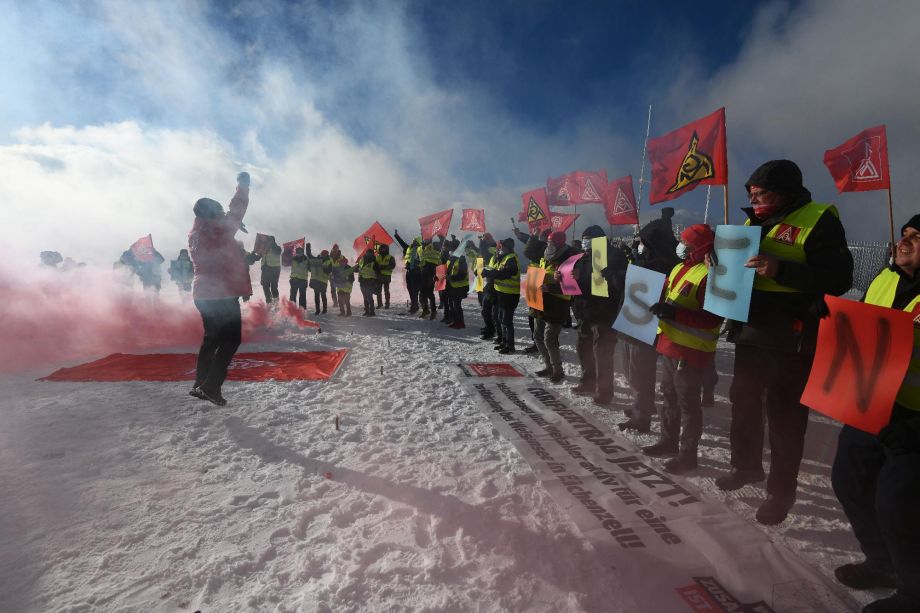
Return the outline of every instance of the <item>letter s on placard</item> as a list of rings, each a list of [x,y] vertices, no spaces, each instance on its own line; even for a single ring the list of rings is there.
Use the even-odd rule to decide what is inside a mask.
[[[637,282],[627,286],[626,290],[629,300],[622,306],[622,314],[632,325],[644,325],[650,322],[654,315],[648,310],[651,305],[645,302],[638,294],[646,294],[649,290],[648,285],[643,282]],[[639,306],[639,313],[636,315],[630,307],[634,305]]]
[[[713,295],[728,301],[734,301],[737,297],[737,292],[728,289],[724,289],[718,286],[718,276],[724,276],[727,272],[727,267],[721,264],[719,264],[713,267],[714,274],[710,275],[710,290]],[[739,250],[748,248],[752,242],[747,238],[728,239],[716,236],[714,243],[714,249],[717,253],[719,261],[723,261],[721,252],[727,250]]]

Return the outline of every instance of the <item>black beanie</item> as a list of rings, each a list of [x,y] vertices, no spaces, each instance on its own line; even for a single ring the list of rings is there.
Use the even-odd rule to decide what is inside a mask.
[[[905,229],[909,227],[920,231],[920,213],[911,217],[907,223],[902,226],[901,230],[902,236]]]
[[[773,160],[765,163],[756,169],[745,184],[746,190],[750,190],[751,186],[757,186],[769,191],[786,194],[795,195],[805,190],[801,171],[795,163],[789,160]]]
[[[501,241],[501,245],[502,245],[504,249],[510,252],[514,251],[514,238],[506,238]]]
[[[587,238],[591,239],[606,236],[602,228],[598,225],[591,225],[584,229],[582,233],[582,238]]]
[[[673,207],[664,207],[661,211],[661,219],[669,220],[673,217],[675,212]]]
[[[219,202],[209,198],[201,198],[194,204],[193,211],[196,217],[214,218],[223,213],[223,209]]]

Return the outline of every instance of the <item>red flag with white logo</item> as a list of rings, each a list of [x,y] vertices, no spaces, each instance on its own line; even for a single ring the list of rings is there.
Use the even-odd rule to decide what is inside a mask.
[[[451,222],[453,210],[449,209],[419,218],[419,222],[421,231],[421,236],[423,240],[431,240],[435,236],[447,237]]]
[[[890,189],[890,182],[886,130],[884,124],[863,131],[836,148],[825,151],[824,162],[833,177],[839,192],[864,191]]]
[[[353,247],[356,253],[356,257],[361,257],[368,249],[372,249],[378,244],[390,245],[394,242],[392,238],[379,222],[375,221],[369,228],[355,239],[353,243]]]
[[[608,223],[612,225],[621,225],[638,224],[638,216],[631,174],[609,183],[606,190],[605,207],[605,213]]]
[[[143,262],[153,262],[155,259],[155,250],[152,241],[152,235],[149,235],[139,238],[131,245],[130,250],[136,261]]]
[[[607,175],[605,170],[598,171],[574,171],[560,177],[547,179],[547,203],[552,206],[571,206],[581,204],[604,204],[604,194],[607,184]]]
[[[460,228],[463,231],[467,231],[483,233],[486,232],[484,209],[462,209],[462,216]]]
[[[566,232],[574,223],[581,214],[565,214],[563,213],[551,212],[550,217],[552,231]]]
[[[697,120],[663,136],[649,141],[647,151],[651,169],[651,179],[649,202],[653,204],[674,199],[702,185],[726,185],[728,176],[726,142],[725,111],[723,107],[709,115]]]
[[[551,227],[550,211],[547,202],[546,189],[542,187],[537,189],[526,192],[522,194],[522,199],[523,211],[526,217],[522,220],[527,222],[531,233],[538,233],[543,230]]]
[[[283,266],[291,266],[292,261],[296,248],[305,248],[305,238],[301,238],[293,241],[283,243],[282,248],[281,262]]]

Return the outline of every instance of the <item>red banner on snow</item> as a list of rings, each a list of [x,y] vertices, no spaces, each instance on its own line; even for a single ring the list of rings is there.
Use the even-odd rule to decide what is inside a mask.
[[[878,189],[890,189],[890,181],[887,146],[886,126],[880,125],[863,131],[838,147],[825,151],[824,162],[833,177],[839,192],[880,190]]]
[[[462,231],[466,231],[484,233],[486,232],[485,218],[484,209],[462,209],[462,215],[460,229]]]
[[[447,237],[451,222],[453,210],[449,209],[419,218],[419,222],[421,231],[421,236],[423,240],[431,240],[435,236]]]
[[[394,242],[392,238],[382,226],[379,222],[375,221],[368,229],[354,240],[353,247],[356,253],[356,257],[360,257],[369,249],[373,249],[376,244],[381,244],[390,245]]]
[[[567,214],[551,212],[550,217],[552,231],[566,232],[574,223],[581,214]]]
[[[727,185],[727,163],[725,117],[725,110],[723,106],[710,115],[697,120],[663,136],[649,141],[647,150],[652,173],[649,201],[653,204],[674,199],[702,185]]]
[[[609,224],[616,225],[638,224],[638,216],[631,174],[609,183],[606,190],[605,207],[605,215]]]
[[[581,204],[604,204],[604,193],[607,186],[607,175],[605,170],[599,171],[574,171],[560,177],[547,179],[546,191],[548,204],[552,206],[569,206]]]
[[[155,261],[155,251],[152,240],[152,235],[148,234],[147,236],[139,238],[133,243],[129,249],[136,261],[143,262],[151,262]]]
[[[844,423],[876,435],[889,421],[894,401],[905,376],[913,349],[913,315],[908,312],[828,296],[824,298],[831,313],[819,325],[817,349],[809,378],[801,399],[802,404]]]
[[[40,380],[47,381],[172,381],[195,380],[197,354],[151,354],[137,355],[116,353],[101,359],[74,367],[60,369]],[[229,366],[227,379],[239,381],[288,380],[328,380],[334,375],[347,354],[346,349],[331,351],[240,353],[236,354]]]
[[[537,189],[526,192],[522,194],[522,202],[524,218],[521,220],[527,222],[531,233],[538,233],[543,230],[551,227],[550,211],[547,202],[546,189],[541,187]]]
[[[283,266],[291,266],[293,256],[297,248],[305,248],[305,238],[301,238],[293,241],[283,243],[282,248],[281,262]]]

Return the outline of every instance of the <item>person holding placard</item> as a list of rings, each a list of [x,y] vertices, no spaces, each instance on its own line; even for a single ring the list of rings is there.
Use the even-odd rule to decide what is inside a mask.
[[[664,402],[659,411],[660,425],[659,440],[654,444],[642,448],[646,454],[654,457],[675,456],[665,463],[664,468],[670,473],[681,474],[697,468],[697,449],[702,433],[701,387],[706,370],[713,363],[722,317],[703,311],[709,263],[708,256],[712,253],[715,237],[713,230],[706,224],[695,224],[682,231],[676,253],[683,260],[672,269],[663,292],[663,300],[651,306],[649,310],[659,318],[659,333],[656,345],[657,352],[662,356],[663,366],[661,385]]]
[[[862,562],[835,568],[835,575],[840,582],[854,589],[898,588],[892,596],[869,604],[862,610],[874,613],[920,611],[920,453],[920,321],[920,257],[920,215],[915,215],[903,227],[893,263],[880,272],[870,285],[863,300],[867,303],[906,311],[914,315],[914,353],[896,399],[889,423],[876,436],[845,424],[841,431],[832,471],[832,484],[866,559]]]
[[[783,522],[795,501],[798,475],[809,411],[800,401],[815,352],[818,322],[815,309],[824,294],[839,296],[852,286],[853,259],[847,246],[845,233],[835,206],[812,201],[811,193],[803,185],[800,167],[788,160],[772,160],[758,167],[745,184],[752,207],[743,209],[749,217],[745,224],[761,227],[760,251],[744,264],[756,271],[747,322],[730,321],[728,340],[736,344],[731,390],[732,416],[730,435],[732,470],[715,481],[722,490],[735,490],[765,478],[762,464],[765,411],[771,451],[771,461],[766,498],[757,511],[756,520],[769,526]]]
[[[572,254],[566,242],[566,238],[564,232],[553,232],[550,236],[544,255],[539,262],[539,267],[545,271],[544,281],[540,289],[543,295],[543,310],[529,309],[535,321],[534,340],[544,362],[544,368],[536,372],[536,376],[547,377],[554,383],[561,383],[565,378],[559,344],[559,337],[568,312],[571,296],[563,294],[559,279],[553,276],[562,263]]]
[[[629,429],[644,433],[650,431],[650,420],[655,411],[655,386],[658,354],[653,346],[637,341],[626,335],[620,335],[626,341],[629,352],[628,373],[629,382],[635,393],[633,405],[627,412],[628,419],[617,426],[622,430]],[[640,229],[636,265],[667,275],[680,260],[675,253],[678,242],[673,233],[671,219],[674,210],[666,206],[662,211],[661,218],[651,221]]]
[[[582,373],[578,384],[572,390],[577,395],[592,396],[595,404],[606,406],[612,401],[614,390],[614,358],[618,335],[612,328],[621,306],[627,260],[620,250],[614,249],[609,250],[606,268],[601,271],[607,283],[608,293],[607,297],[594,295],[591,291],[593,259],[591,249],[591,240],[607,236],[599,225],[591,225],[583,231],[581,243],[585,249],[585,255],[574,264],[573,275],[582,294],[575,297],[575,311],[579,320],[576,350],[581,366]]]

